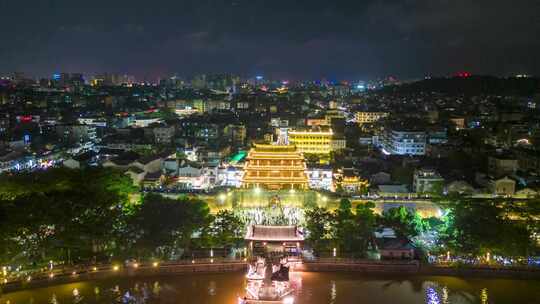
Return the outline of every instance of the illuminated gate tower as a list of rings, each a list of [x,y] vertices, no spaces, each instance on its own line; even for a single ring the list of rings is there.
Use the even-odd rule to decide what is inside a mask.
[[[244,167],[244,175],[242,181],[242,188],[262,188],[270,190],[297,189],[308,189],[308,179],[305,172],[306,168],[306,164],[303,154],[297,150],[295,146],[291,145],[281,145],[255,144],[248,154],[246,164]]]

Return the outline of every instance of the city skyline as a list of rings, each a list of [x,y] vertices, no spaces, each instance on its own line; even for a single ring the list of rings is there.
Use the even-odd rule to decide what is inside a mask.
[[[33,3],[1,3],[0,21],[7,29],[4,38],[9,42],[0,46],[0,73],[22,71],[36,77],[43,77],[58,72],[78,72],[94,74],[104,71],[132,74],[139,79],[155,79],[173,74],[191,75],[213,72],[220,73],[227,72],[243,75],[260,75],[281,79],[370,79],[393,75],[402,78],[420,78],[426,75],[450,75],[460,71],[503,76],[518,74],[539,74],[540,64],[537,55],[540,45],[533,37],[540,27],[534,13],[539,4],[526,0],[510,5],[500,0],[474,4],[463,1],[395,1],[384,3],[375,1],[328,3],[322,1],[308,2],[219,1],[205,4],[189,1],[167,1],[152,5],[142,1],[106,3],[88,5],[57,1]]]
[[[214,0],[107,1],[21,0],[0,2],[1,40],[0,52],[0,303],[226,303],[230,304],[471,303],[538,303],[540,296],[540,55],[540,1],[464,0],[358,0],[354,1]]]

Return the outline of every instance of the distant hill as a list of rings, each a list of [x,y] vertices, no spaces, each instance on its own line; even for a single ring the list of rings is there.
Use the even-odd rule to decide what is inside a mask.
[[[437,92],[449,94],[483,95],[481,94],[496,95],[532,96],[540,93],[540,79],[532,77],[522,78],[500,78],[489,76],[471,76],[469,77],[437,78],[427,79],[411,83],[400,85],[386,87],[382,89],[383,92],[392,93],[409,93],[432,92]]]

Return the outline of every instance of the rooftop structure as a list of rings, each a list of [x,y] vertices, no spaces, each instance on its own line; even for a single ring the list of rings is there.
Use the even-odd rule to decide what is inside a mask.
[[[256,225],[252,225],[248,227],[245,239],[251,241],[281,242],[297,242],[304,241],[304,237],[298,230],[297,226],[272,226]]]
[[[296,147],[291,145],[279,145],[257,144],[248,153],[246,165],[244,167],[244,175],[242,181],[242,188],[263,188],[271,190],[296,189],[308,189],[308,179],[306,173],[306,166],[304,157],[302,153],[298,151]]]
[[[420,193],[435,192],[437,193],[442,191],[444,184],[444,180],[440,174],[436,170],[432,169],[422,168],[424,169],[415,170],[413,178],[413,188],[416,193]]]

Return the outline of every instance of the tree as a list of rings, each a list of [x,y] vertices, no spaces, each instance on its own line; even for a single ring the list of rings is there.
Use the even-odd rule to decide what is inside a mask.
[[[341,199],[339,206],[335,214],[335,235],[341,251],[346,252],[352,251],[353,245],[353,240],[355,232],[355,225],[354,216],[351,210],[352,204],[348,199]]]
[[[357,240],[356,244],[357,250],[361,255],[365,255],[372,241],[375,230],[376,221],[377,217],[373,209],[376,205],[372,202],[367,202],[364,204],[359,204],[356,209],[356,232]]]
[[[190,250],[193,236],[198,232],[200,237],[202,233],[207,230],[212,220],[208,206],[205,202],[199,200],[179,199],[173,199],[164,197],[158,194],[147,194],[144,198],[142,204],[137,207],[130,222],[135,247],[138,252],[143,255],[148,255],[161,254],[162,256],[172,256],[183,250]]]
[[[316,207],[305,212],[306,226],[308,233],[307,240],[311,245],[316,252],[318,252],[329,248],[325,248],[326,241],[327,241],[333,238],[333,228],[334,218],[333,214],[326,209],[322,208]]]
[[[225,247],[234,245],[238,240],[244,238],[245,229],[245,225],[242,220],[231,211],[227,210],[220,210],[216,215],[210,227],[210,233],[213,239],[212,243],[217,246]]]
[[[392,208],[384,212],[382,217],[380,221],[383,226],[390,228],[392,228],[398,237],[404,237],[411,238],[416,236],[424,230],[424,224],[420,215],[413,211],[411,211],[403,206],[396,208]]]
[[[529,225],[528,221],[523,217],[515,217],[520,214],[514,209],[518,207],[511,207],[502,202],[495,200],[485,200],[481,201],[469,199],[465,199],[450,205],[450,222],[443,239],[449,248],[460,253],[467,254],[482,255],[488,252],[499,255],[512,256],[526,256],[533,247],[533,241],[534,225]]]
[[[0,241],[8,248],[4,255],[4,259],[28,260],[38,262],[50,259],[69,261],[88,259],[105,250],[111,250],[118,239],[126,214],[125,209],[128,204],[128,198],[133,188],[128,177],[115,170],[94,168],[83,170],[74,170],[61,168],[0,178],[0,193],[2,208],[7,216],[1,225]]]

